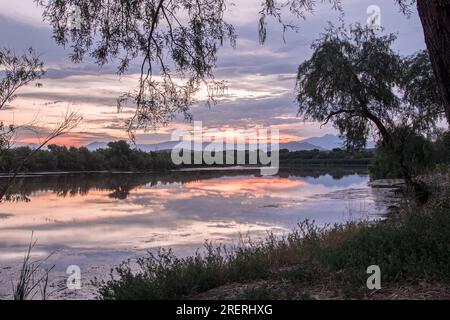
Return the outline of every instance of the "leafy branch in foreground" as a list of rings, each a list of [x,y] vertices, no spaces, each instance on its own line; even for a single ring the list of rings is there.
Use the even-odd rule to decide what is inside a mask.
[[[86,55],[91,55],[100,66],[113,59],[118,60],[118,74],[123,74],[128,71],[139,72],[139,84],[136,90],[126,93],[118,99],[119,110],[127,102],[132,101],[136,108],[135,114],[128,123],[128,131],[133,138],[135,129],[160,124],[167,124],[178,113],[183,114],[186,119],[190,119],[189,107],[195,102],[195,95],[202,87],[206,87],[210,101],[214,99],[214,95],[225,87],[225,83],[215,80],[212,70],[216,63],[218,48],[228,40],[234,47],[236,38],[233,26],[224,21],[224,14],[227,4],[225,0],[212,1],[208,0],[153,0],[111,1],[69,0],[65,1],[47,0],[37,0],[38,5],[44,9],[43,16],[52,26],[56,42],[61,45],[73,43],[72,61],[81,62]],[[73,8],[78,8],[80,13],[76,28],[71,26]],[[129,64],[137,57],[142,58],[139,68]]]
[[[127,72],[139,73],[139,84],[135,90],[124,93],[118,100],[119,111],[130,103],[137,108],[128,123],[128,132],[133,139],[136,129],[145,129],[167,124],[178,114],[182,114],[186,120],[191,120],[190,108],[196,101],[201,90],[206,89],[208,104],[214,102],[216,97],[225,91],[226,83],[215,79],[213,71],[217,61],[218,50],[227,40],[233,48],[236,43],[236,35],[233,25],[225,21],[225,13],[232,3],[226,0],[149,0],[115,1],[101,0],[97,1],[81,0],[34,0],[43,10],[43,17],[53,28],[53,33],[57,44],[64,46],[70,43],[73,50],[71,56],[73,62],[79,63],[87,56],[92,56],[98,65],[102,66],[114,60],[118,62],[117,73],[121,75]],[[283,8],[287,9],[294,18],[305,17],[306,13],[313,11],[315,4],[312,0],[291,0],[282,2],[270,0],[262,3],[259,24],[260,39],[263,44],[266,37],[266,18],[273,17],[283,26],[283,30],[296,29],[296,23],[286,22],[282,16]],[[340,0],[321,1],[331,3],[333,8],[342,11]],[[136,66],[133,62],[137,59],[141,59]],[[78,12],[77,17],[73,15],[74,9]]]
[[[298,24],[294,22],[286,21],[286,16],[289,14],[296,19],[305,20],[308,13],[313,13],[318,2],[321,4],[328,3],[331,5],[331,9],[341,13],[342,15],[343,11],[342,0],[322,0],[318,1],[312,0],[263,0],[261,4],[261,9],[259,13],[260,16],[258,24],[259,38],[261,44],[265,43],[267,35],[267,18],[273,18],[283,27],[283,34],[288,30],[298,31]]]

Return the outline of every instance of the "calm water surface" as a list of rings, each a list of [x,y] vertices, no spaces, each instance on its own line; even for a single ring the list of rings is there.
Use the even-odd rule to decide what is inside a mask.
[[[32,232],[38,241],[34,253],[37,258],[53,254],[48,263],[56,264],[55,273],[62,277],[67,266],[73,264],[80,266],[87,279],[104,274],[106,270],[126,259],[141,256],[148,250],[160,247],[173,247],[179,256],[190,254],[207,240],[219,243],[237,243],[241,236],[261,237],[269,231],[282,234],[294,228],[298,222],[309,219],[321,225],[352,220],[380,218],[394,199],[390,190],[371,189],[367,184],[369,179],[365,171],[349,170],[320,171],[321,170],[282,170],[278,176],[270,177],[259,176],[259,171],[234,170],[230,171],[176,172],[168,174],[81,174],[22,177],[14,187],[10,201],[0,204],[0,298],[7,296]],[[76,297],[87,293],[71,292]]]

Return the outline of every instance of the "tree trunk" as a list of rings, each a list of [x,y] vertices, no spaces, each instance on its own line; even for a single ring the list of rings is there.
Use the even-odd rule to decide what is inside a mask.
[[[434,72],[445,108],[448,123],[450,127],[450,0],[417,0],[417,6],[419,15],[423,26],[426,43],[432,64]]]

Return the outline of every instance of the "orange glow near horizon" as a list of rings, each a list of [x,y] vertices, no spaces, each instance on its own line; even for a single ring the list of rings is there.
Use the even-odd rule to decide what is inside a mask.
[[[125,87],[133,87],[138,79],[135,75],[124,77],[120,80],[114,75],[101,76],[95,75],[84,75],[82,76],[72,76],[62,79],[42,79],[43,87],[39,88],[31,86],[22,88],[21,94],[14,101],[10,110],[2,113],[2,119],[4,123],[13,123],[20,127],[30,124],[43,131],[41,138],[59,122],[67,109],[78,112],[83,118],[83,122],[71,132],[50,142],[60,145],[79,147],[95,142],[107,142],[121,140],[128,140],[125,122],[135,112],[131,105],[121,113],[117,113],[117,107],[113,98],[119,96]],[[268,133],[267,143],[270,143],[270,136],[271,130],[279,130],[279,143],[285,143],[303,140],[304,136],[299,133],[302,128],[301,122],[269,125],[265,126],[257,119],[248,118],[244,123],[235,123],[233,119],[229,121],[218,114],[219,123],[213,114],[221,108],[202,111],[198,114],[194,115],[194,119],[202,120],[203,116],[214,121],[203,120],[203,131],[216,132],[225,136],[229,130],[232,137],[239,141],[244,133],[267,129]],[[187,123],[178,118],[167,127],[160,127],[154,132],[139,131],[136,135],[137,143],[144,144],[151,144],[170,141],[171,133],[177,129],[183,129],[192,133],[194,123]],[[237,95],[233,95],[232,101],[243,99],[254,99],[260,95],[268,96],[267,88],[250,86]],[[39,140],[34,132],[24,131],[17,136],[17,144],[39,144]],[[263,76],[249,79],[249,83],[262,82],[268,80]],[[275,96],[279,89],[274,91],[271,95]],[[271,118],[280,119],[284,117],[275,116]],[[266,138],[260,137],[262,143]],[[200,110],[196,105],[193,109]],[[224,103],[231,100],[227,98]],[[288,120],[294,119],[288,116]]]
[[[69,133],[63,136],[58,137],[52,140],[49,144],[53,144],[62,145],[68,147],[81,147],[93,142],[106,142],[122,140],[129,140],[124,129],[123,136],[117,136],[107,141],[100,139],[101,141],[94,140],[90,141],[86,141],[84,137],[80,134],[75,132],[73,133]],[[270,135],[270,128],[269,130],[269,137],[265,139],[258,137],[258,139],[253,141],[247,138],[243,139],[241,134],[236,134],[233,136],[227,136],[231,139],[236,143],[244,143],[244,139],[246,143],[264,143],[270,144],[272,141]],[[282,144],[284,143],[297,142],[306,139],[306,137],[283,133],[280,132],[279,136],[278,143]],[[34,144],[38,145],[41,144],[45,137],[36,137],[25,137],[16,139],[17,144]],[[205,136],[203,139],[203,142],[208,143],[214,142],[214,139],[209,138]],[[138,140],[137,138],[137,143],[145,143]],[[158,142],[149,142],[153,144]],[[170,138],[166,140],[170,142]],[[239,128],[234,130],[239,131]],[[224,144],[226,141],[224,138]],[[220,132],[219,130],[216,132]]]
[[[63,137],[58,137],[50,141],[49,144],[54,144],[69,147],[76,147],[78,148],[83,146],[84,144],[81,142],[68,136],[65,137],[61,136]],[[20,144],[30,144],[39,145],[43,142],[42,140],[44,139],[34,138],[27,138],[23,139],[18,139],[16,142]]]

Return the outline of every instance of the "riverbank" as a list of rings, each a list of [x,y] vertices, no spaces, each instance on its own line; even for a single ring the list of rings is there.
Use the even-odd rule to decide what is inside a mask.
[[[406,200],[388,220],[376,222],[352,222],[325,227],[318,227],[308,221],[300,224],[293,232],[281,238],[269,235],[264,241],[244,241],[238,247],[232,248],[207,244],[204,252],[180,260],[169,250],[138,260],[139,272],[132,272],[127,262],[115,269],[115,278],[99,284],[99,296],[104,299],[224,299],[379,299],[401,297],[408,299],[449,297],[450,264],[450,203],[447,190],[435,189],[432,198],[426,205],[419,207]],[[367,268],[373,265],[380,266],[382,289],[373,291],[367,288]],[[431,179],[436,187],[436,179]],[[448,172],[444,178],[448,180]]]

